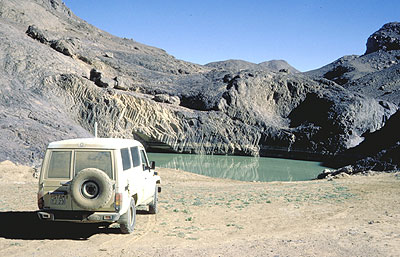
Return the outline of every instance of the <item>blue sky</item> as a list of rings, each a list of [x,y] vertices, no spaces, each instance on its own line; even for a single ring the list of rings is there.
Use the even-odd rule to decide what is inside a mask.
[[[306,0],[302,1],[286,0],[246,0],[115,0],[64,0],[65,4],[78,16],[93,25],[114,35],[133,39],[141,43],[164,49],[176,58],[200,64],[231,59],[239,59],[257,63],[274,59],[283,59],[301,71],[316,69],[346,55],[355,54],[359,55],[364,53],[367,38],[386,23],[392,21],[400,21],[400,0],[374,0]]]

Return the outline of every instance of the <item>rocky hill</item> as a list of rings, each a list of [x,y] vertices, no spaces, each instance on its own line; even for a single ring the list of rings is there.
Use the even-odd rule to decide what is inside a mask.
[[[366,44],[367,48],[365,54],[360,56],[355,55],[342,57],[334,62],[314,71],[307,72],[306,74],[313,78],[325,78],[334,82],[352,91],[361,93],[371,97],[390,101],[398,105],[400,104],[400,40],[400,23],[396,22],[392,22],[384,25],[381,29],[371,35],[368,39]]]
[[[209,63],[204,66],[213,68],[222,69],[221,70],[237,72],[245,70],[254,71],[285,72],[288,73],[299,73],[299,71],[293,67],[284,60],[272,60],[264,62],[257,64],[241,60],[225,60],[227,61],[222,61]]]
[[[258,64],[253,64],[242,61],[232,61],[210,64],[203,66],[178,60],[160,49],[144,45],[129,39],[118,38],[94,27],[77,17],[59,0],[9,0],[0,2],[0,64],[4,67],[0,71],[0,142],[3,146],[0,150],[0,160],[8,159],[19,163],[38,164],[49,141],[90,135],[95,121],[99,123],[99,136],[137,138],[151,150],[191,153],[275,156],[304,159],[322,159],[340,154],[362,142],[366,136],[381,129],[389,118],[396,112],[398,103],[390,97],[378,97],[374,94],[362,94],[345,83],[354,83],[374,73],[381,76],[379,72],[389,72],[397,65],[396,50],[381,50],[358,57],[345,57],[332,64],[315,71],[304,74],[300,73],[283,61],[275,61]],[[384,88],[389,87],[388,83],[382,82]]]

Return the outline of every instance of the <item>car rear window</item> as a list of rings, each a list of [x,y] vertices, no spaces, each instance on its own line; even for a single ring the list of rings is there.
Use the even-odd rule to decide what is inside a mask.
[[[53,151],[51,154],[47,177],[50,178],[66,178],[66,179],[70,177],[71,152],[72,151]]]
[[[80,171],[86,168],[94,168],[99,169],[106,173],[111,179],[113,178],[112,173],[112,165],[111,152],[109,151],[76,151],[75,154],[75,174],[76,174]]]

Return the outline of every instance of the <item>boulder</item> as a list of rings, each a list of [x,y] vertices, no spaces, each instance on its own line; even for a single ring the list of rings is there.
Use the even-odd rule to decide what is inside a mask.
[[[79,48],[79,44],[77,39],[73,39],[69,38],[70,39],[64,39],[54,40],[50,41],[50,46],[55,50],[67,56],[69,56],[71,57],[75,55],[77,47],[78,48]]]
[[[157,102],[166,103],[168,103],[174,105],[180,105],[180,101],[179,97],[175,96],[171,96],[166,94],[158,94],[154,96],[153,100]]]
[[[129,82],[127,78],[120,76],[118,76],[114,78],[115,83],[116,81],[114,88],[116,89],[123,90],[125,91],[129,89]]]
[[[114,57],[112,52],[106,52],[104,55],[105,57],[112,58]]]
[[[94,82],[97,86],[105,88],[113,88],[117,85],[117,81],[113,79],[106,77],[105,77],[103,73],[95,69],[92,69],[90,72],[90,80]]]
[[[28,36],[44,44],[46,44],[49,42],[47,33],[46,32],[41,30],[34,25],[30,25],[27,30],[26,33]]]
[[[30,25],[27,30],[26,33],[28,36],[44,44],[48,45],[55,50],[63,54],[71,57],[75,55],[77,49],[79,49],[79,40],[75,38],[59,39],[54,40],[50,40],[50,33],[44,30],[42,30],[38,28],[34,25]]]

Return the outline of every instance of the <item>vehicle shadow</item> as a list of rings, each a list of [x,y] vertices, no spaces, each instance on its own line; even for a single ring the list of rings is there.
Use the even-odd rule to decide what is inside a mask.
[[[101,224],[89,224],[65,222],[48,222],[40,221],[37,215],[36,211],[24,211],[20,212],[0,212],[0,238],[12,239],[33,240],[53,239],[54,240],[66,239],[75,240],[86,240],[96,234],[119,234],[120,230],[117,228],[108,228]]]
[[[141,209],[137,209],[136,212],[137,215],[151,215],[147,210]]]

